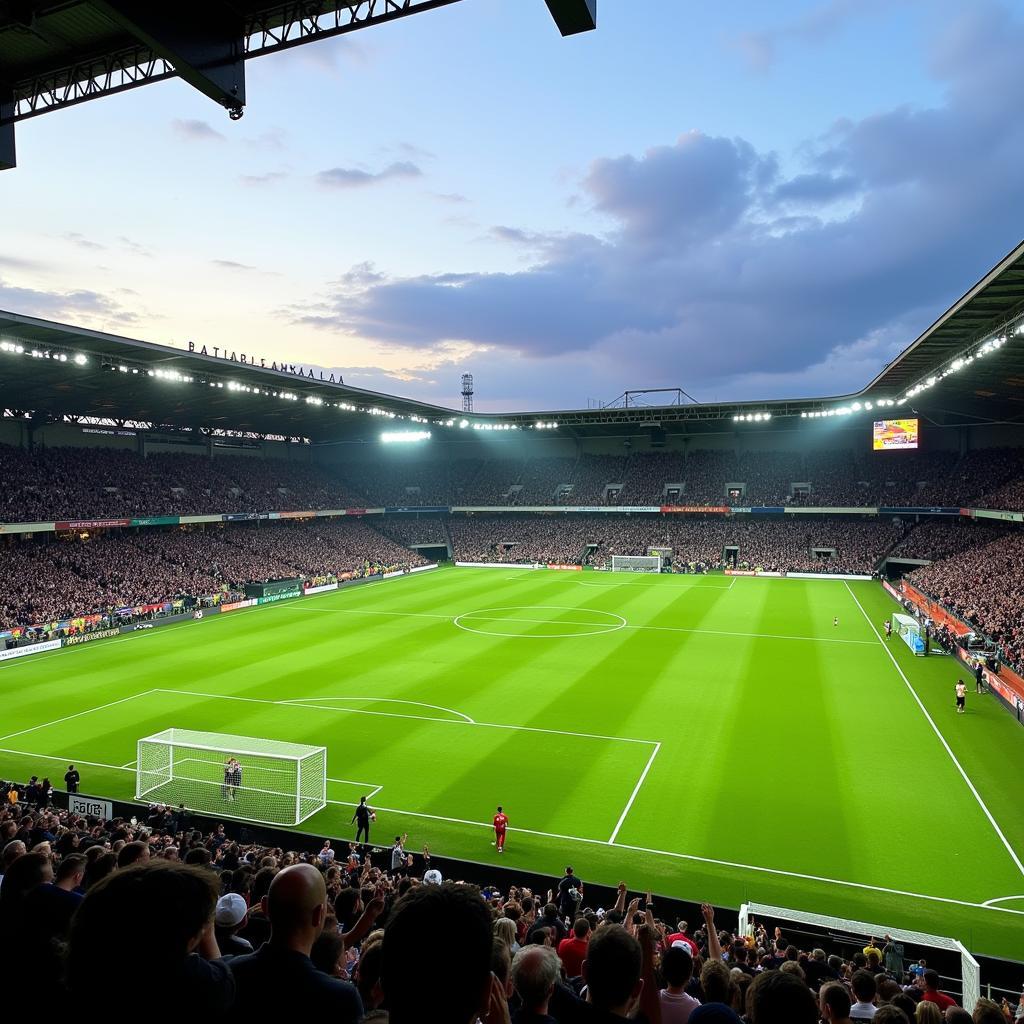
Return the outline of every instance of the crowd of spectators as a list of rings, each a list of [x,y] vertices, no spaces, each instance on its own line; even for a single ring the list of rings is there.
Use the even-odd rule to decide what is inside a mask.
[[[301,852],[238,841],[222,825],[201,832],[187,808],[153,805],[138,819],[85,817],[49,806],[45,796],[26,801],[24,788],[0,782],[0,956],[19,976],[7,992],[4,1008],[17,1012],[20,996],[58,1016],[79,1010],[83,991],[100,992],[124,1007],[158,1006],[164,1015],[247,1021],[307,1017],[346,1024],[375,1021],[459,1024],[607,1024],[630,1019],[663,1024],[836,1024],[873,1019],[881,1024],[1011,1024],[1024,1017],[1024,1002],[979,1000],[972,1013],[962,1010],[924,959],[913,963],[904,944],[887,936],[880,945],[871,937],[851,955],[801,948],[776,927],[772,935],[761,921],[743,936],[721,927],[710,904],[701,905],[699,926],[692,928],[648,892],[632,897],[622,882],[609,906],[600,906],[571,868],[545,891],[514,885],[480,887],[443,879],[425,846],[422,858],[407,853],[399,836],[391,850],[325,841],[319,852]]]
[[[1013,531],[981,547],[972,547],[909,573],[905,579],[999,645],[1006,661],[1019,671],[1024,671],[1024,618],[1021,611],[1024,606],[1024,533]]]
[[[889,553],[890,557],[926,560],[932,562],[951,557],[991,543],[1005,535],[1007,529],[998,525],[990,525],[974,520],[961,520],[958,516],[945,519],[926,520],[908,530]]]
[[[1024,449],[990,448],[963,454],[940,450],[908,452],[795,452],[710,449],[618,455],[582,453],[578,457],[446,458],[402,451],[360,461],[313,462],[304,448],[300,459],[185,452],[156,452],[145,457],[129,449],[70,447],[23,449],[0,444],[0,473],[7,484],[0,495],[0,522],[19,522],[231,512],[293,511],[359,507],[478,505],[496,506],[561,505],[827,506],[840,507],[977,505],[1011,510],[1024,508]]]
[[[673,561],[679,568],[698,564],[708,568],[759,568],[770,571],[804,571],[874,573],[884,555],[902,535],[903,525],[891,522],[808,517],[768,520],[721,517],[702,518],[605,513],[548,515],[452,517],[449,525],[456,559],[477,562],[547,562],[606,566],[614,555],[645,555],[652,546],[672,548]]]
[[[54,447],[28,450],[0,444],[0,478],[5,482],[0,494],[0,522],[58,521],[93,518],[300,510],[355,507],[363,504],[363,499],[345,487],[338,478],[312,463],[298,459],[267,459],[231,454],[154,453],[145,457],[128,449]]]
[[[0,630],[93,614],[104,614],[119,608],[162,603],[184,598],[198,599],[226,591],[239,593],[246,584],[282,578],[359,575],[425,564],[423,558],[373,529],[365,520],[353,517],[228,524],[197,529],[157,529],[118,530],[98,536],[43,539],[0,546],[0,577],[6,581],[0,592]]]
[[[381,533],[406,548],[416,545],[447,545],[447,539],[444,520],[437,515],[399,515],[397,516],[383,516],[374,520],[374,526]]]

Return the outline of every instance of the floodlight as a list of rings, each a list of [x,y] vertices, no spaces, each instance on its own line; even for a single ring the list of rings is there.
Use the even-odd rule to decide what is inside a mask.
[[[380,440],[384,443],[408,443],[419,442],[427,440],[431,437],[431,431],[383,431],[380,436]]]

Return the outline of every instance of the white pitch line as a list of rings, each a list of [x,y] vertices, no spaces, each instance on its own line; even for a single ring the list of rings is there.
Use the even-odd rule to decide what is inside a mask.
[[[829,884],[945,904],[1022,916],[1024,912],[994,905],[995,901],[979,903],[844,880],[741,863],[691,854],[660,850],[630,844],[614,843],[613,848],[687,861]],[[477,827],[490,831],[493,827],[492,823],[386,807],[376,807],[380,811],[418,818]],[[605,847],[609,845],[605,840],[554,833],[511,826],[509,831],[528,835]],[[72,756],[59,756],[9,750],[0,748],[0,752],[41,759],[83,764],[114,770],[128,770],[115,765],[88,761]],[[351,801],[326,800],[328,804],[349,807],[359,806]],[[247,820],[219,810],[217,816],[239,820]]]
[[[378,697],[334,696],[315,696],[307,698],[294,698],[280,701],[284,704],[322,702],[335,701],[341,702],[348,701],[362,701],[396,703],[425,707],[449,713],[458,717],[470,724],[476,724],[470,716],[452,709],[423,702],[401,699]]]
[[[653,745],[659,742],[653,740],[569,731],[546,728],[482,722],[477,721],[467,722],[461,720],[409,715],[350,708],[327,707],[312,703],[304,704],[291,702],[194,691],[181,689],[159,688],[155,692],[159,692],[215,699],[223,699],[290,707],[329,711],[345,714],[356,714],[412,720],[434,722],[451,725],[480,727],[558,735],[580,738]]]
[[[364,788],[372,788],[374,784],[345,779],[332,778],[328,777],[326,781],[341,784],[348,784],[358,786]],[[383,787],[377,786],[378,790]]]
[[[54,725],[120,704],[143,697],[157,691],[153,688],[118,700],[113,701],[47,722],[1,736],[0,742]]]
[[[618,834],[642,786],[657,754],[661,745],[659,741],[655,746],[630,796],[608,841],[608,845],[613,845]]]
[[[891,661],[940,742],[995,831],[1019,871],[1024,875],[1024,865],[1009,842],[975,786],[962,766],[888,646],[883,639],[848,583],[844,581],[846,588],[867,622],[882,648]]]
[[[373,797],[383,789],[383,785],[379,785],[367,795],[367,801]]]
[[[549,619],[532,619],[505,617],[490,618],[470,612],[454,616],[437,613],[427,613],[339,608],[305,608],[300,610],[312,612],[334,614],[353,614],[432,618],[451,622],[456,618],[483,621],[502,621],[560,625],[600,626],[602,623]],[[871,640],[857,640],[823,637],[770,634],[649,625],[627,623],[623,629],[664,631],[757,639],[791,640],[809,642],[875,646]],[[509,639],[518,639],[515,634],[509,634]],[[618,630],[606,630],[609,634]],[[580,611],[588,610],[581,607]]]
[[[990,908],[994,907],[994,905],[1002,902],[1018,900],[1024,900],[1024,895],[1018,895],[1014,896],[1009,896],[999,897],[987,901],[983,904],[985,907]]]
[[[5,748],[0,748],[0,753],[11,754],[15,755],[59,762],[69,764],[78,764],[120,771],[134,770],[126,767],[90,761],[75,757],[69,757],[36,753]]]
[[[968,901],[861,883],[774,868],[746,864],[691,854],[660,850],[630,844],[614,843],[613,848],[739,870],[745,870],[762,874],[776,875],[904,897],[966,907],[972,909],[982,909],[1024,916],[1024,910],[1017,910]],[[443,822],[473,826],[489,830],[493,828],[492,823],[378,806],[375,810]],[[586,837],[580,837],[510,826],[508,831],[551,839],[608,847],[608,841]],[[355,807],[355,803],[338,801],[342,806]]]
[[[128,769],[135,765],[138,759],[134,759],[119,767],[122,769]]]

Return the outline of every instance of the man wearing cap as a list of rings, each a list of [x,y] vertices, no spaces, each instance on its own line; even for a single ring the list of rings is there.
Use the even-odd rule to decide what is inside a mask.
[[[248,908],[243,897],[236,893],[229,893],[220,897],[216,904],[214,921],[217,944],[223,956],[248,954],[253,952],[252,945],[245,939],[236,934],[247,922]]]
[[[671,948],[676,943],[681,941],[688,946],[691,952],[691,957],[695,957],[699,955],[699,950],[695,941],[687,934],[688,922],[684,920],[680,920],[677,924],[677,931],[667,936],[664,941],[667,948]]]

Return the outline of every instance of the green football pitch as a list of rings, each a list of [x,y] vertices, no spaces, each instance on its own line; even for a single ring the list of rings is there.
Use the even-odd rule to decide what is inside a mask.
[[[300,827],[320,835],[351,837],[352,806],[365,794],[378,813],[373,840],[384,844],[407,830],[413,850],[427,843],[436,854],[557,875],[570,861],[584,879],[735,907],[745,900],[956,937],[976,952],[1024,959],[1024,817],[1020,810],[1024,757],[1019,725],[990,697],[969,692],[966,715],[954,712],[957,663],[944,655],[918,659],[897,639],[884,641],[880,624],[896,607],[877,583],[763,578],[681,577],[480,568],[439,570],[125,636],[11,662],[1,667],[0,778],[49,773],[59,786],[67,762],[78,763],[87,795],[133,797],[137,739],[170,728],[195,729],[326,746],[329,805]],[[507,850],[498,857],[489,824],[499,803],[511,819]]]

